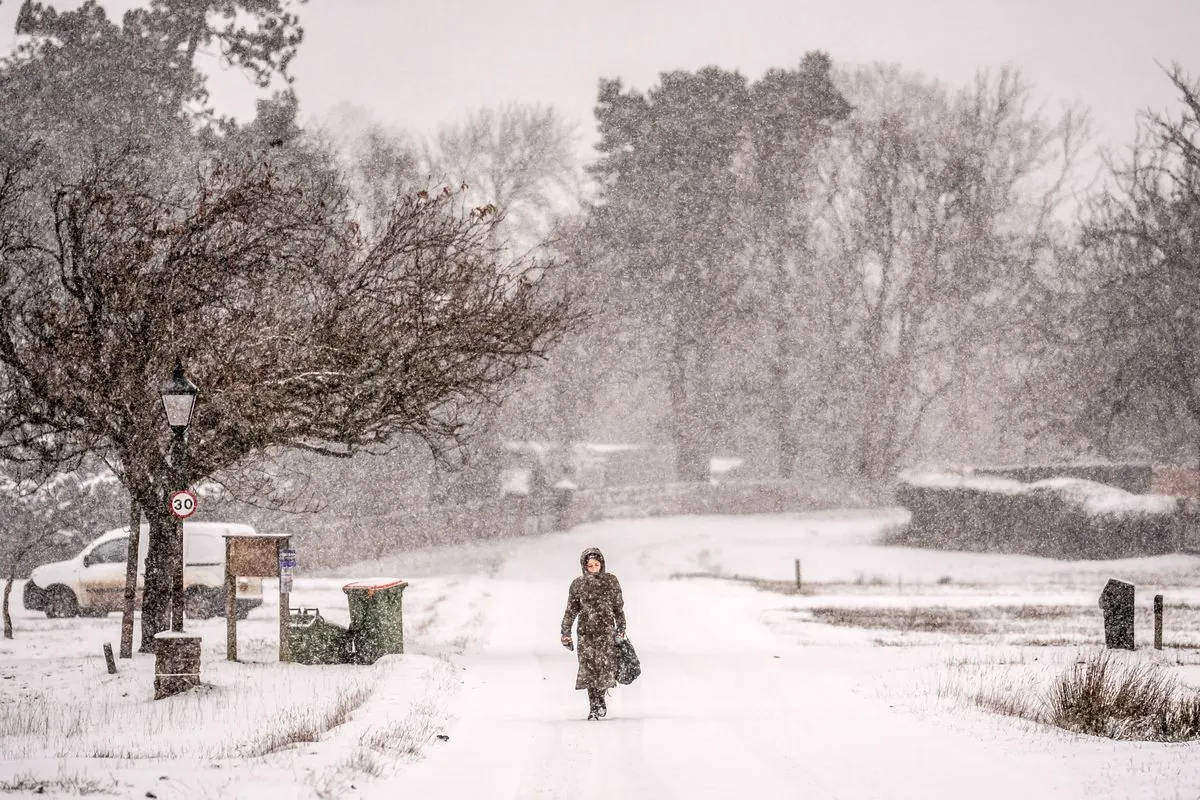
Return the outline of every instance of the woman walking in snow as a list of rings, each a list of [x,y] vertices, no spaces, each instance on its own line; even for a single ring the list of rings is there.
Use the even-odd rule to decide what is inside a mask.
[[[616,685],[617,658],[615,644],[617,639],[625,636],[626,623],[621,586],[616,576],[606,571],[604,557],[599,549],[593,547],[582,551],[580,562],[583,574],[572,581],[561,627],[561,644],[568,649],[573,649],[571,630],[577,619],[578,657],[577,690],[587,689],[589,700],[589,721],[606,716],[605,692]]]

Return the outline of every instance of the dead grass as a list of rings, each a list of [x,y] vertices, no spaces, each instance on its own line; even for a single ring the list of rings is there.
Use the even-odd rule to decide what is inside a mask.
[[[314,709],[307,705],[281,710],[268,728],[255,740],[238,744],[224,756],[242,758],[269,755],[297,744],[316,742],[328,731],[345,723],[353,712],[362,706],[373,690],[370,686],[355,686],[340,689],[334,697],[332,703],[323,709]]]
[[[376,777],[381,777],[384,773],[384,764],[376,754],[368,749],[360,747],[356,749],[346,761],[345,766],[354,771]]]
[[[976,670],[971,683],[952,692],[964,697],[972,704],[994,713],[1037,722],[1043,721],[1043,704],[1036,677],[1020,670],[1014,670],[1001,665],[991,665]]]
[[[1200,739],[1200,692],[1185,686],[1161,665],[1148,662],[1131,663],[1114,661],[1106,651],[1063,672],[1051,689],[1046,700],[1046,720],[1061,728],[1079,733],[1113,739],[1176,742]]]
[[[454,690],[456,681],[455,672],[447,663],[428,674],[427,692],[411,705],[406,716],[397,720],[389,720],[384,724],[370,728],[360,735],[352,753],[342,764],[343,769],[379,777],[400,761],[417,757],[432,740],[445,723],[445,700]]]
[[[1080,734],[1120,740],[1170,742],[1200,740],[1200,692],[1182,683],[1166,661],[1112,655],[1111,651],[1099,650],[1064,666],[980,662],[975,660],[947,662],[955,669],[953,677],[944,681],[935,692],[940,699],[958,699],[985,710]]]
[[[431,607],[428,611],[427,615],[420,619],[415,625],[411,625],[408,634],[410,638],[422,637],[428,634],[434,625],[439,621],[437,609]]]
[[[747,584],[759,589],[786,595],[811,595],[819,593],[817,584],[804,584],[797,589],[794,581],[777,581],[747,576],[733,575],[723,575],[716,572],[675,572],[668,577],[672,580],[693,579],[698,578],[733,581]]]
[[[6,780],[0,778],[0,792],[23,792],[40,795],[60,796],[64,794],[83,795],[99,794],[116,795],[120,792],[114,779],[103,781],[77,774],[60,775],[50,780],[39,779],[30,774],[21,774]]]
[[[835,626],[895,631],[908,635],[920,634],[999,639],[1010,645],[1043,647],[1102,646],[1104,642],[1103,616],[1099,609],[1080,605],[1042,604],[1017,605],[937,606],[877,606],[855,607],[824,606],[792,609],[793,613],[811,616],[814,621]],[[1165,648],[1180,651],[1200,648],[1200,609],[1180,604],[1170,608],[1165,620],[1163,642]],[[1135,628],[1140,646],[1148,646],[1153,627],[1153,613],[1147,608],[1137,608],[1135,616]]]
[[[1011,648],[1007,647],[1002,649],[989,649],[981,652],[973,648],[952,655],[945,662],[947,666],[954,667],[1004,666],[1024,666],[1030,663],[1031,658],[1025,648]],[[1033,656],[1032,661],[1038,661],[1037,657]]]
[[[449,594],[444,592],[424,605],[421,614],[409,613],[406,620],[409,637],[414,639],[424,637],[439,621],[439,607],[449,598]]]
[[[414,704],[410,712],[404,719],[381,728],[374,729],[364,734],[359,741],[360,749],[382,753],[400,754],[411,756],[419,754],[423,747],[433,738],[437,719],[443,714],[442,710],[438,704],[427,698]]]
[[[852,580],[836,581],[803,581],[798,588],[794,580],[776,580],[738,574],[726,575],[714,570],[696,572],[675,572],[668,577],[673,580],[690,579],[710,579],[723,580],[746,584],[760,590],[791,596],[813,596],[827,594],[868,594],[872,595],[898,593],[920,594],[925,593],[948,594],[988,588],[980,584],[955,581],[952,576],[941,576],[932,583],[926,582],[905,581],[903,576],[890,577],[877,573],[857,573]]]
[[[960,635],[986,635],[1011,632],[1035,624],[1078,617],[1079,609],[1067,606],[1049,606],[1020,605],[1016,606],[989,606],[962,608],[939,606],[907,608],[887,607],[816,607],[809,610],[815,621],[836,626],[892,630],[908,633],[913,632],[942,633]]]

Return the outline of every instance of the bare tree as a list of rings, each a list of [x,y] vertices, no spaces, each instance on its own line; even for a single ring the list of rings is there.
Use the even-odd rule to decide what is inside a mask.
[[[421,166],[436,180],[444,179],[464,187],[466,196],[495,210],[500,221],[493,229],[491,243],[521,254],[549,246],[558,218],[578,208],[582,187],[582,171],[577,151],[578,133],[553,107],[512,103],[497,107],[483,107],[454,122],[443,125],[421,145]],[[493,495],[502,458],[502,440],[507,420],[514,416],[515,407],[530,403],[529,387],[541,377],[542,369],[524,375],[506,402],[506,409],[493,408],[481,420],[475,434],[459,453],[463,468],[439,477],[446,499]]]
[[[81,175],[43,181],[16,162],[7,198],[0,197],[0,340],[0,368],[6,380],[0,406],[7,410],[5,449],[12,457],[36,458],[50,444],[97,451],[107,459],[150,523],[141,647],[147,650],[167,619],[169,537],[167,436],[156,394],[178,357],[202,392],[190,429],[187,483],[234,470],[242,461],[271,448],[299,448],[333,457],[386,449],[401,435],[419,436],[437,453],[463,436],[465,413],[483,403],[494,402],[517,373],[539,360],[575,320],[567,298],[549,295],[535,276],[552,265],[501,259],[489,244],[496,220],[487,208],[465,206],[457,191],[432,188],[394,197],[386,223],[370,234],[359,229],[343,183],[333,171],[281,169],[269,154],[237,161],[201,163],[194,173],[164,173],[161,163],[126,152],[96,159]]]
[[[512,239],[518,247],[529,248],[545,243],[558,216],[577,210],[582,190],[582,172],[577,151],[578,133],[550,106],[511,104],[496,108],[487,107],[474,111],[460,121],[442,126],[424,147],[424,159],[431,175],[468,184],[474,202],[494,205],[504,217],[504,223],[495,229],[496,236]]]
[[[1196,273],[1200,258],[1200,88],[1177,65],[1166,73],[1180,94],[1181,110],[1177,116],[1147,111],[1137,140],[1124,160],[1110,159],[1108,182],[1087,212],[1079,246],[1048,299],[1058,308],[1060,322],[1041,358],[1037,379],[1048,388],[1041,396],[1055,413],[1046,431],[1068,441],[1082,440],[1106,455],[1200,459],[1200,279]]]
[[[428,180],[446,182],[461,189],[464,197],[495,215],[489,245],[515,253],[557,254],[564,251],[553,244],[560,216],[578,206],[582,173],[575,147],[577,134],[553,108],[512,104],[503,107],[479,109],[457,122],[442,126],[435,135],[421,141],[402,129],[389,128],[373,120],[366,111],[345,104],[323,124],[320,135],[338,155],[348,175],[362,224],[369,230],[377,226],[390,198]],[[494,493],[503,433],[528,428],[528,419],[545,411],[538,399],[547,370],[535,370],[523,375],[508,394],[503,407],[479,408],[472,433],[455,452],[456,464],[446,470],[435,464],[435,498],[458,501]],[[557,286],[565,270],[547,278]],[[553,373],[562,375],[561,363]]]
[[[834,327],[832,371],[828,379],[838,401],[827,423],[853,441],[845,460],[856,473],[877,477],[887,473],[908,453],[930,411],[951,392],[981,378],[995,380],[983,367],[1021,322],[1018,300],[1053,250],[1056,215],[1083,141],[1084,121],[1075,110],[1048,121],[1030,108],[1030,88],[1014,70],[980,75],[975,85],[952,94],[931,81],[876,67],[850,77],[846,93],[858,110],[828,153],[817,227],[824,233],[830,306],[842,317]]]

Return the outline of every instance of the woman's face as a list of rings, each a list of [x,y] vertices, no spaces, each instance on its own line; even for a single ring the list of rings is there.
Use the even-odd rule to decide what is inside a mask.
[[[593,558],[589,558],[586,563],[586,567],[589,573],[597,573],[600,569],[601,564],[597,559]]]

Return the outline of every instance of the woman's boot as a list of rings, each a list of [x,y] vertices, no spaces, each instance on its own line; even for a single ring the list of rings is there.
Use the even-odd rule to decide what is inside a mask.
[[[589,701],[589,709],[588,720],[597,720],[601,717],[599,709],[603,702],[602,696],[599,690],[591,688],[587,689]]]

